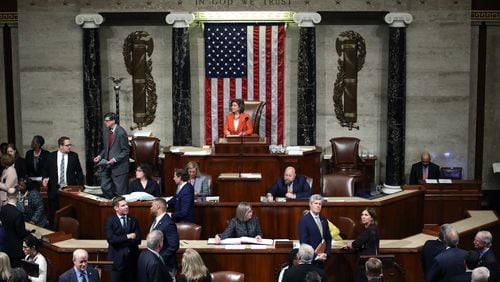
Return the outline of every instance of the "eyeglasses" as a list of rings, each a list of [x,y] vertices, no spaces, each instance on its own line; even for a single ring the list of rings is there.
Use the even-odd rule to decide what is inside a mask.
[[[104,122],[109,122],[113,120],[108,119],[104,119]]]
[[[63,146],[68,147],[74,146],[71,144],[63,144]]]

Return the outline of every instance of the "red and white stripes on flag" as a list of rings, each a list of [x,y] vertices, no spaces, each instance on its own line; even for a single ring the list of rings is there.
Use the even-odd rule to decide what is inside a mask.
[[[240,24],[206,24],[205,27],[205,144],[211,144],[224,134],[223,129],[226,115],[229,111],[229,100],[239,98],[246,100],[257,100],[265,102],[265,107],[262,113],[260,125],[260,132],[253,132],[270,139],[271,144],[283,144],[284,120],[284,62],[285,40],[285,24],[250,25]]]

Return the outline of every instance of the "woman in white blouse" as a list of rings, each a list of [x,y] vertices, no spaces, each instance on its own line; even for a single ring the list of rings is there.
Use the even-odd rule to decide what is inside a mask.
[[[33,235],[29,235],[23,239],[23,250],[26,256],[25,260],[38,264],[39,272],[39,276],[37,277],[28,276],[30,281],[41,282],[47,282],[47,262],[45,258],[39,251],[40,245],[41,247],[41,242],[36,238]]]
[[[14,159],[10,154],[6,154],[1,156],[1,163],[4,168],[0,177],[0,205],[5,205],[7,197],[7,190],[14,187],[18,184],[18,180],[16,171],[14,165]]]

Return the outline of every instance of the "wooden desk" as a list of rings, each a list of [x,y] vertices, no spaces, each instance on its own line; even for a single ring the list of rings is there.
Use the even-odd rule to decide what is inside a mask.
[[[463,218],[464,211],[469,210],[476,210],[481,209],[482,194],[481,189],[481,180],[452,180],[452,184],[433,184],[411,185],[406,185],[404,189],[425,189],[424,216],[424,223],[429,224],[435,224],[439,225],[455,221]]]
[[[359,223],[360,214],[365,207],[373,207],[379,217],[380,236],[384,239],[396,239],[403,238],[421,231],[423,227],[423,217],[421,212],[423,208],[423,191],[415,190],[409,190],[371,200],[356,197],[330,198],[332,202],[324,202],[321,213],[335,223],[335,219],[341,216],[347,216],[355,221]],[[111,201],[81,192],[76,193],[65,191],[58,191],[61,208],[68,204],[76,209],[76,216],[81,225],[81,238],[94,239],[105,239],[104,227],[107,218],[115,213]],[[268,238],[285,238],[298,239],[298,223],[303,214],[304,210],[309,209],[308,202],[287,202],[269,203],[251,202],[254,215],[259,217],[264,236]],[[226,226],[226,221],[235,216],[235,212],[238,202],[222,202],[218,203],[204,202],[195,204],[195,214],[198,222],[202,227],[201,239],[207,239],[224,230]],[[139,220],[142,238],[144,239],[152,221],[150,213],[151,202],[134,202],[129,204],[130,208],[129,214]],[[361,225],[358,223],[355,234],[361,230]]]
[[[298,156],[282,154],[258,153],[246,153],[242,155],[237,153],[219,153],[206,156],[187,156],[180,153],[173,153],[169,151],[169,146],[164,151],[165,155],[164,164],[165,186],[165,195],[173,195],[176,191],[174,182],[171,176],[175,168],[182,168],[190,161],[194,161],[198,162],[203,173],[211,175],[212,179],[216,179],[221,173],[245,173],[249,172],[253,173],[257,172],[262,174],[262,178],[257,191],[252,191],[253,195],[251,201],[258,201],[260,196],[265,195],[267,190],[275,181],[278,177],[283,175],[285,168],[290,165],[294,166],[297,170],[297,173],[308,176],[314,179],[312,190],[313,193],[320,193],[320,170],[321,148],[317,147],[317,150],[305,152],[302,156]],[[212,190],[217,191],[217,187],[213,187]],[[213,185],[218,186],[217,181]],[[222,197],[225,195],[217,195]],[[243,197],[239,201],[243,201]]]
[[[224,249],[224,246],[208,245],[205,240],[200,241],[182,241],[177,256],[177,260],[180,265],[182,254],[186,248],[194,248],[200,253],[205,263],[211,272],[226,270],[231,270],[243,272],[247,281],[262,281],[266,282],[276,281],[276,276],[281,264],[287,261],[289,249],[277,249],[272,246],[268,246],[263,249],[253,249],[250,245],[243,246],[245,249],[235,250]],[[380,254],[393,254],[406,273],[405,281],[410,282],[423,281],[420,259],[420,252],[426,240],[433,240],[437,237],[418,232],[418,233],[399,240],[380,240]],[[105,260],[107,253],[107,242],[103,240],[79,240],[72,239],[51,244],[44,243],[41,253],[45,255],[49,262],[52,277],[57,277],[72,266],[71,257],[74,249],[83,247],[89,251],[89,260]],[[472,239],[478,230],[490,230],[494,237],[500,236],[500,227],[497,215],[492,211],[470,211],[466,218],[451,224],[460,232],[461,247],[465,249],[472,249]],[[329,259],[325,268],[330,281],[337,281],[348,282],[353,281],[357,270],[355,262],[355,255],[336,246],[332,250],[332,255]],[[498,244],[493,246],[498,254]],[[139,248],[145,248],[144,240]]]

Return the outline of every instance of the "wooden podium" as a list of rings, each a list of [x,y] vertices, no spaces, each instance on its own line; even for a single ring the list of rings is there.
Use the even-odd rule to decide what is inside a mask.
[[[231,136],[224,138],[220,138],[219,141],[215,142],[215,154],[265,154],[269,153],[269,142],[267,142],[265,137],[261,137],[255,134],[247,136]]]

